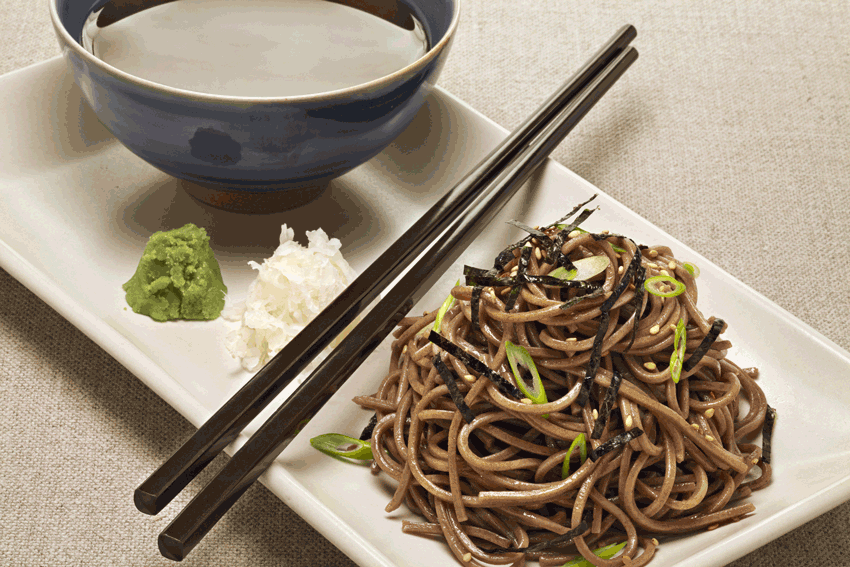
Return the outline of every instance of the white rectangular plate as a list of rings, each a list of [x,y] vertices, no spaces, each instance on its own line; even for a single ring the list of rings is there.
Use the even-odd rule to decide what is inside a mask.
[[[232,297],[242,296],[254,276],[246,261],[264,259],[275,249],[282,222],[294,227],[302,243],[305,231],[321,227],[343,242],[343,254],[359,272],[431,205],[433,201],[503,138],[506,132],[443,90],[432,96],[409,129],[381,155],[337,181],[321,198],[292,214],[246,216],[209,209],[188,198],[177,181],[148,166],[115,142],[84,104],[59,58],[4,76],[0,81],[2,171],[0,175],[0,265],[105,349],[197,427],[249,377],[222,346],[230,325],[224,321],[156,323],[127,309],[121,284],[131,277],[149,234],[192,222],[207,229]],[[546,224],[595,192],[600,209],[587,225],[628,235],[641,243],[670,245],[678,257],[700,265],[700,307],[706,314],[720,316],[730,324],[727,336],[735,346],[729,357],[743,366],[759,366],[762,386],[779,415],[773,445],[773,484],[751,497],[758,511],[745,521],[662,545],[652,566],[722,566],[850,498],[850,391],[843,384],[850,371],[849,353],[560,165],[550,162],[523,188],[487,231],[456,263],[414,311],[438,306],[465,264],[488,266],[496,252],[521,235],[503,221],[514,218],[533,224]],[[373,477],[365,466],[347,465],[311,449],[308,438],[328,431],[358,434],[370,416],[349,401],[354,395],[374,392],[388,365],[388,349],[378,349],[342,389],[306,427],[262,479],[273,492],[361,566],[435,567],[455,564],[446,547],[436,541],[401,534],[400,525],[407,512],[383,513],[394,488],[385,476]]]

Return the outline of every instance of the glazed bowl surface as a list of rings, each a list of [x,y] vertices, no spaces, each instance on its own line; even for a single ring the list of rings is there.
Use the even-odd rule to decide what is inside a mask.
[[[313,94],[249,96],[222,95],[177,88],[132,75],[99,59],[81,45],[84,32],[92,23],[92,14],[127,5],[138,6],[139,0],[61,0],[50,0],[51,18],[66,61],[83,96],[101,122],[126,148],[158,169],[184,181],[183,186],[195,197],[219,207],[256,213],[295,207],[317,196],[331,180],[376,156],[410,123],[435,84],[447,57],[459,18],[459,0],[365,0],[351,0],[360,9],[377,12],[402,8],[409,11],[421,24],[428,41],[427,51],[412,63],[381,78],[349,87]],[[151,4],[163,4],[162,0],[146,0]]]

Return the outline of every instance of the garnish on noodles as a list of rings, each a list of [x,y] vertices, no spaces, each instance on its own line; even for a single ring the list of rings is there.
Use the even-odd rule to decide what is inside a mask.
[[[355,402],[374,413],[370,442],[374,467],[398,482],[387,512],[404,505],[423,518],[421,522],[404,522],[405,533],[444,538],[454,556],[464,565],[523,565],[530,559],[544,567],[565,565],[640,566],[650,562],[661,538],[710,529],[746,518],[756,510],[745,498],[771,481],[770,444],[775,413],[756,381],[757,370],[741,368],[726,357],[730,342],[719,338],[727,323],[718,318],[704,316],[698,308],[694,266],[676,260],[668,246],[642,246],[624,235],[588,232],[578,227],[594,212],[583,203],[567,216],[543,228],[513,223],[529,235],[498,253],[491,268],[465,267],[465,281],[453,288],[445,309],[403,319],[395,332],[389,371],[375,394],[356,397]],[[755,443],[764,428],[764,447]]]

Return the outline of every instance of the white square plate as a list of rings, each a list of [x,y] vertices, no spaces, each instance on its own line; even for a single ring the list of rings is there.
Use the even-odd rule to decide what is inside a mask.
[[[58,58],[2,77],[0,81],[2,171],[0,175],[0,265],[95,341],[197,426],[248,378],[222,345],[229,324],[224,321],[156,323],[127,309],[121,284],[131,277],[149,234],[192,222],[207,229],[232,296],[242,296],[254,275],[246,261],[266,258],[276,246],[281,223],[290,224],[303,242],[304,231],[321,227],[343,242],[343,254],[359,272],[507,133],[444,90],[435,92],[409,129],[381,155],[337,181],[318,200],[291,214],[246,216],[209,209],[187,197],[177,181],[143,163],[117,143],[95,120]],[[599,209],[587,225],[627,234],[640,243],[671,245],[677,257],[700,265],[700,306],[704,313],[721,317],[730,324],[726,336],[735,345],[729,356],[741,365],[761,368],[760,383],[778,414],[773,450],[773,484],[752,496],[757,513],[741,522],[662,545],[651,566],[710,566],[726,564],[850,498],[850,390],[842,386],[850,371],[849,353],[687,247],[600,192]],[[437,541],[401,534],[400,525],[407,512],[383,513],[393,489],[385,477],[372,477],[367,467],[344,464],[310,448],[308,438],[330,431],[358,434],[370,415],[349,401],[354,395],[373,392],[388,367],[388,350],[380,348],[307,426],[261,480],[273,492],[361,566],[435,567],[455,564],[447,548]],[[514,218],[533,224],[545,224],[598,190],[562,166],[550,161],[499,215],[492,226],[456,263],[414,311],[438,306],[465,264],[488,266],[496,252],[521,235],[503,221]]]

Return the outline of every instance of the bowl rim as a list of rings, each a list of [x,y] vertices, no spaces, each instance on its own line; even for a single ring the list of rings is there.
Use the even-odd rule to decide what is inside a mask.
[[[388,86],[406,74],[418,72],[430,64],[446,47],[453,37],[459,22],[461,0],[453,0],[454,8],[449,26],[442,38],[422,56],[412,63],[386,76],[364,83],[331,91],[311,94],[273,97],[259,97],[224,95],[218,95],[178,88],[141,78],[126,72],[103,61],[84,49],[80,43],[72,37],[59,18],[58,9],[59,0],[49,0],[49,11],[55,32],[59,35],[65,49],[71,49],[89,65],[93,65],[120,80],[145,89],[199,102],[242,104],[305,103],[326,101],[357,94],[366,94]]]

